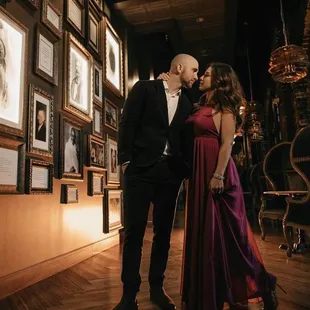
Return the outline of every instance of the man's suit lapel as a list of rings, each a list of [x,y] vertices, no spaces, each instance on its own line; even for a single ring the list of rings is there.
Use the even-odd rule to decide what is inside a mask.
[[[156,84],[157,98],[163,117],[168,127],[169,124],[168,115],[168,108],[167,99],[163,82],[158,80]]]

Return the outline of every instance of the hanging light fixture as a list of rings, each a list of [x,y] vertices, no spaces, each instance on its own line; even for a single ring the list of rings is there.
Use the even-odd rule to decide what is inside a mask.
[[[306,53],[304,49],[300,46],[293,45],[288,43],[286,27],[284,19],[284,14],[283,9],[282,0],[280,0],[280,11],[283,29],[283,33],[285,42],[285,45],[278,48],[272,52],[269,65],[270,65],[269,72],[274,80],[278,82],[285,83],[293,83],[303,78],[307,75],[308,71],[308,58]]]

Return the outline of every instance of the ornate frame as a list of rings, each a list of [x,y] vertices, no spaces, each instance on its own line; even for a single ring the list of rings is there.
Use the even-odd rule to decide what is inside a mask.
[[[107,157],[106,142],[95,137],[91,135],[88,135],[88,166],[93,167],[104,169],[106,169],[107,161]],[[91,146],[92,142],[93,142],[103,147],[104,155],[104,164],[102,165],[94,163],[92,163],[91,158]]]
[[[92,134],[97,137],[101,139],[103,138],[103,125],[102,120],[103,122],[103,117],[102,112],[103,114],[102,107],[94,103],[93,108],[93,113],[92,130]],[[100,115],[100,125],[99,123],[100,128],[100,132],[97,132],[95,129],[95,119],[96,121],[95,115],[96,111],[98,111]]]
[[[106,184],[106,172],[104,171],[102,172],[88,171],[88,195],[91,196],[103,196],[104,194],[104,188]],[[100,191],[98,192],[94,190],[94,178],[96,177],[100,177],[100,183],[101,181],[100,187]]]
[[[120,184],[120,167],[117,163],[117,156],[116,159],[116,172],[118,176],[117,180],[115,179],[111,179],[111,175],[110,166],[111,165],[110,160],[110,145],[111,141],[115,142],[115,143],[117,147],[117,140],[109,135],[107,135],[106,142],[107,140],[106,154],[106,158],[107,174],[107,178],[108,186],[114,187],[116,186],[117,188]]]
[[[109,99],[105,98],[104,107],[104,124],[105,126],[110,128],[114,130],[114,131],[118,131],[119,114],[119,110],[116,104],[112,103]],[[116,127],[114,127],[111,125],[107,123],[106,112],[106,108],[107,104],[115,108],[116,112]]]
[[[65,9],[66,15],[66,19],[67,21],[74,30],[83,38],[84,38],[85,34],[85,8],[84,3],[83,3],[79,0],[67,0],[66,3]],[[70,19],[69,14],[69,9],[70,1],[76,5],[81,12],[81,29],[82,27],[81,31],[74,22],[74,21]]]
[[[68,204],[74,203],[78,203],[79,201],[79,196],[78,187],[77,189],[76,185],[70,184],[61,184],[61,203]],[[76,192],[76,199],[74,200],[69,200],[69,193],[70,189],[74,189]]]
[[[92,51],[93,55],[100,60],[101,60],[101,56],[102,52],[101,47],[102,49],[102,17],[98,10],[93,7],[92,2],[90,2],[88,8],[89,8],[87,18],[87,31],[86,40],[87,48]],[[91,36],[91,30],[90,23],[92,19],[97,26],[97,39],[96,46],[93,41],[92,43]]]
[[[58,38],[62,38],[63,32],[63,18],[62,14],[58,8],[50,1],[52,0],[43,0],[42,5],[42,12],[41,17],[42,23],[52,31]],[[48,18],[48,7],[58,16],[59,20],[59,30]]]

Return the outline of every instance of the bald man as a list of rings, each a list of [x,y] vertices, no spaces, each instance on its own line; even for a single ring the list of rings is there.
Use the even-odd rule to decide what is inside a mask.
[[[125,233],[122,270],[123,294],[121,301],[113,310],[135,310],[139,308],[136,298],[140,286],[141,280],[139,273],[143,240],[148,217],[150,202],[154,204],[153,219],[154,233],[149,274],[150,294],[151,301],[161,309],[167,310],[175,309],[175,305],[171,298],[164,292],[163,283],[170,245],[170,236],[172,228],[178,191],[182,181],[188,176],[189,167],[186,161],[186,152],[188,148],[185,144],[184,133],[185,121],[193,108],[182,87],[191,88],[193,84],[198,78],[198,61],[190,55],[180,54],[171,61],[170,76],[168,81],[155,80],[151,81],[138,81],[131,90],[125,103],[119,126],[118,155],[118,161],[122,168],[124,176],[124,217]]]

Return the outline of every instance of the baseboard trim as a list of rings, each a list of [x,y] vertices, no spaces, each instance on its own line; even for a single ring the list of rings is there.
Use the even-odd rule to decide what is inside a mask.
[[[47,278],[57,273],[69,268],[78,263],[90,257],[119,244],[119,234],[116,230],[109,238],[93,243],[60,256],[48,260],[18,271],[0,278],[0,300],[19,291],[20,290]]]

